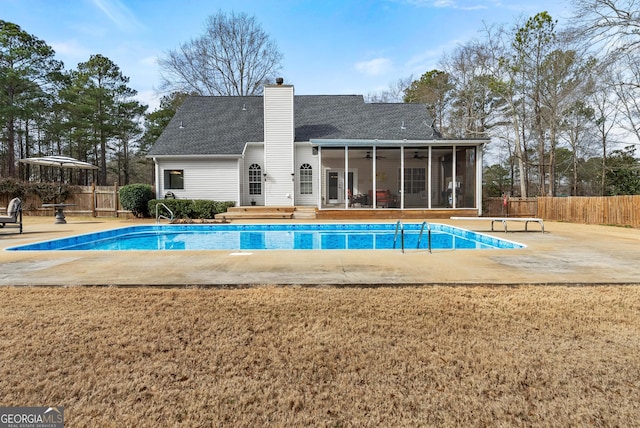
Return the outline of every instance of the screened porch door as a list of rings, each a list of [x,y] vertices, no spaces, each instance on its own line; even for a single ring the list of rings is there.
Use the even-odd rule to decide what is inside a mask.
[[[337,170],[327,172],[327,193],[328,203],[333,204],[344,203],[344,172]],[[353,195],[353,189],[354,173],[349,170],[348,177],[348,188]]]
[[[327,176],[327,180],[328,202],[331,203],[338,203],[339,193],[339,173],[336,171],[329,171]]]

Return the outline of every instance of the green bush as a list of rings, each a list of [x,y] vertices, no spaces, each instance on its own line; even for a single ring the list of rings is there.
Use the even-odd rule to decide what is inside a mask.
[[[173,213],[175,219],[213,219],[216,214],[227,211],[228,207],[235,207],[235,202],[228,201],[224,202],[205,200],[173,199],[154,199],[149,201],[148,206],[148,211],[154,215],[156,211],[156,205],[162,203],[168,207]],[[168,214],[161,207],[158,212],[167,215]]]
[[[149,205],[149,201],[155,197],[151,186],[146,184],[132,184],[130,185],[126,185],[120,188],[118,193],[119,193],[120,202],[123,208],[130,211],[137,217],[150,217]]]

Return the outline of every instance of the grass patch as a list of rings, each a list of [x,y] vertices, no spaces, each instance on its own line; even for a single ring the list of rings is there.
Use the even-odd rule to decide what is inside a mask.
[[[624,426],[640,417],[640,289],[636,287],[422,287],[388,289],[265,287],[238,290],[83,288],[0,288],[0,388],[3,405],[63,405],[68,426],[418,426]]]

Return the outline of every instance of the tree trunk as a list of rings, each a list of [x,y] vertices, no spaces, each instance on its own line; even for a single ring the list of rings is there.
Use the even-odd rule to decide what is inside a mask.
[[[603,154],[602,158],[601,187],[601,195],[605,197],[606,187],[606,147],[607,145],[606,136],[603,135],[602,140]]]
[[[7,162],[7,168],[8,176],[13,178],[16,176],[15,159],[15,122],[14,118],[10,116],[7,121]]]
[[[555,126],[552,125],[550,128],[550,141],[549,164],[549,181],[548,196],[555,196],[556,190],[555,182],[556,158],[555,154],[556,144],[556,131]]]
[[[574,149],[574,153],[572,157],[573,163],[573,189],[572,195],[577,197],[578,193],[577,189],[578,175],[578,159]]]
[[[518,167],[520,175],[520,197],[527,197],[526,178],[525,165],[523,157],[523,153],[521,141],[520,136],[519,122],[516,115],[514,115],[513,124],[515,131],[515,139],[514,143],[515,149],[515,154],[518,161]]]

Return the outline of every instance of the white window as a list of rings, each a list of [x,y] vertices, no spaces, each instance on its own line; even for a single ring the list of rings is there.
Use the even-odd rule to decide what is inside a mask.
[[[308,194],[312,194],[313,185],[313,180],[312,169],[311,165],[304,163],[300,168],[300,175],[299,180],[300,190],[300,194],[306,195]]]
[[[419,194],[425,191],[426,187],[426,173],[425,168],[404,168],[404,194]],[[398,179],[398,188],[400,188],[400,183]]]
[[[262,176],[261,169],[260,165],[256,164],[252,164],[249,168],[249,195],[262,195]]]

